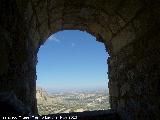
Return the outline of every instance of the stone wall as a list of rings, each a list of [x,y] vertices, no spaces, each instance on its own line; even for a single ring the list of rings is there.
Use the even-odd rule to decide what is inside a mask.
[[[147,10],[150,8],[146,8],[145,11],[140,13],[133,21],[131,25],[133,25],[135,30],[134,29],[135,34],[133,42],[130,43],[121,49],[118,53],[113,56],[108,60],[109,70],[109,82],[110,98],[111,108],[117,109],[124,119],[131,120],[158,120],[160,117],[159,115],[160,111],[160,99],[159,95],[160,91],[159,92],[160,84],[159,78],[160,72],[160,52],[159,47],[160,49],[160,44],[159,40],[160,36],[159,29],[160,31],[160,24],[155,21],[156,17],[152,13]],[[126,34],[126,30],[124,30],[122,34]],[[134,37],[130,36],[130,40]]]
[[[36,59],[34,49],[35,49],[32,42],[28,37],[28,33],[26,24],[22,14],[21,14],[17,5],[14,0],[7,1],[5,0],[1,0],[0,3],[0,9],[1,13],[0,18],[0,66],[0,92],[9,91],[7,92],[12,91],[16,94],[18,98],[24,102],[27,105],[32,108],[33,111],[36,111],[35,88],[36,76],[35,77],[36,71]]]
[[[159,40],[160,36],[159,34],[160,26],[160,4],[158,0],[83,0],[16,0],[1,0],[0,3],[0,79],[0,92],[7,91],[12,91],[16,94],[18,98],[31,108],[34,113],[36,113],[36,73],[37,53],[39,48],[45,41],[48,36],[58,31],[68,29],[75,29],[84,30],[90,33],[96,37],[98,41],[105,43],[106,48],[110,55],[108,62],[109,68],[109,87],[111,108],[117,110],[124,119],[133,120],[148,120],[152,118],[158,120],[160,111],[160,97],[160,87],[159,89],[160,84],[159,80],[160,76],[160,69],[159,65],[160,61],[160,50],[159,52],[160,44]]]

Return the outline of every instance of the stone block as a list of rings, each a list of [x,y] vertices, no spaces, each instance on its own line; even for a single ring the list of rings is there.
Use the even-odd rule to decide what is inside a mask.
[[[39,32],[40,40],[44,40],[43,41],[47,39],[48,38],[50,33],[51,33],[51,30],[50,30],[48,22],[45,22],[41,24],[38,29],[39,29]]]
[[[47,9],[47,3],[48,2],[44,1],[40,4],[35,8],[34,7],[35,13],[35,14],[38,18],[39,23],[42,23],[48,19],[48,13],[49,11]]]
[[[120,91],[120,95],[123,96],[127,95],[128,94],[130,90],[130,86],[129,83],[125,83],[121,86]]]
[[[109,90],[110,96],[117,97],[119,96],[119,93],[118,82],[109,82]]]
[[[137,15],[137,16],[133,21],[133,25],[135,29],[136,35],[136,37],[140,37],[144,35],[155,23],[150,21],[154,21],[154,19],[151,12],[150,13],[149,9],[144,9],[141,13]]]
[[[142,7],[143,4],[142,4],[140,0],[126,0],[119,5],[122,5],[118,7],[117,11],[123,18],[123,20],[124,18],[126,22],[129,22],[136,14]]]
[[[126,23],[125,22],[120,16],[116,15],[114,16],[109,17],[108,23],[107,23],[112,31],[112,33],[116,33],[122,29],[122,26],[123,28]]]
[[[52,9],[49,14],[49,18],[50,24],[54,24],[52,23],[59,21],[57,20],[62,19],[63,15],[63,14],[62,10],[63,12],[63,7],[60,7],[56,9]]]
[[[52,22],[50,26],[51,26],[51,30],[53,33],[58,31],[61,30],[62,30],[62,21],[63,23],[62,19],[60,19],[54,22]]]
[[[111,42],[112,42],[113,50],[114,54],[118,53],[121,49],[133,41],[136,37],[135,32],[131,24],[130,24],[127,26],[120,32],[114,37],[113,38]]]

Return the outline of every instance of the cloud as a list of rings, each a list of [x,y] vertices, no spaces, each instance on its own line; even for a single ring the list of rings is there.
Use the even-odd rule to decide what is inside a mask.
[[[74,47],[75,45],[75,43],[71,43],[71,46]]]
[[[53,35],[51,35],[48,39],[48,41],[53,41],[59,43],[60,43],[60,40],[58,39]]]

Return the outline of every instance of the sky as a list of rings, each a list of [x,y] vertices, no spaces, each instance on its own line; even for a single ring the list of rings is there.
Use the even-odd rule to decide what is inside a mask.
[[[108,77],[107,73],[108,71],[108,67],[107,63],[108,53],[106,52],[104,44],[100,42],[96,41],[96,38],[86,32],[84,32],[77,30],[65,30],[56,33],[50,36],[46,41],[40,48],[38,53],[37,74],[37,86],[42,87],[49,90],[55,90],[53,89],[59,90],[66,89],[70,90],[77,89],[97,89],[101,88],[108,89]]]

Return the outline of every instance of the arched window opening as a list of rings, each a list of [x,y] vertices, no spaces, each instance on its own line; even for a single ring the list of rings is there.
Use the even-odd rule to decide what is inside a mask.
[[[38,113],[41,115],[60,113],[78,112],[100,110],[106,110],[110,108],[109,100],[108,83],[108,74],[107,76],[108,69],[107,62],[108,54],[103,43],[98,42],[95,37],[85,32],[77,30],[65,30],[56,33],[50,36],[46,41],[40,48],[38,53],[37,76],[37,80],[36,91]]]

